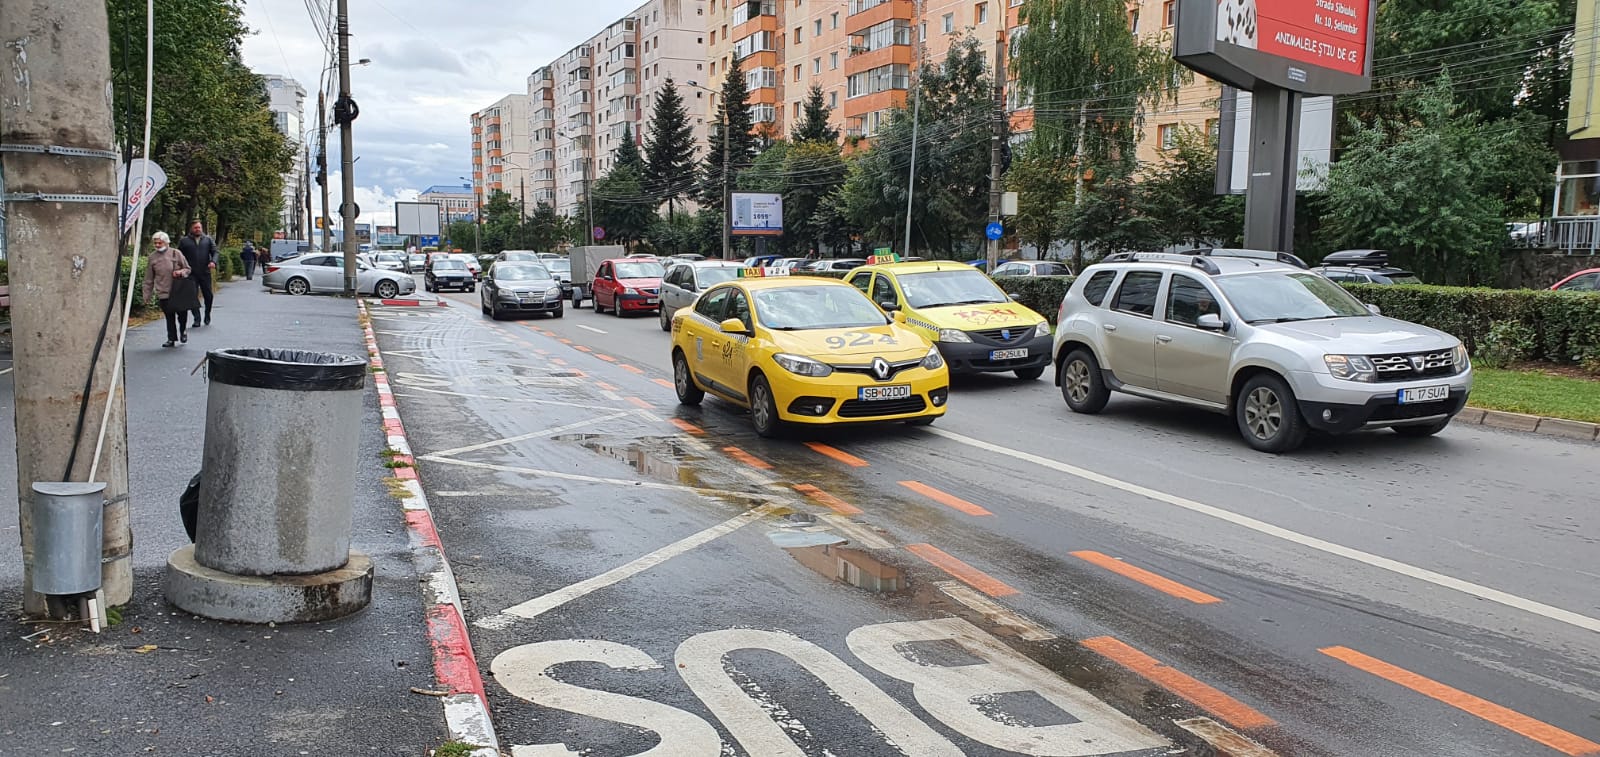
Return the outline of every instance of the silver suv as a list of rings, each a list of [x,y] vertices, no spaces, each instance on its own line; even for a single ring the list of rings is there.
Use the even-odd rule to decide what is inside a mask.
[[[1464,406],[1473,383],[1467,352],[1458,339],[1437,330],[1383,316],[1290,255],[1246,250],[1219,250],[1193,254],[1124,253],[1085,269],[1061,303],[1054,348],[1057,382],[1069,407],[1077,413],[1098,413],[1113,390],[1154,399],[1180,402],[1232,415],[1245,441],[1258,450],[1277,453],[1297,449],[1309,429],[1338,434],[1363,428],[1390,427],[1402,435],[1420,437],[1439,433]]]

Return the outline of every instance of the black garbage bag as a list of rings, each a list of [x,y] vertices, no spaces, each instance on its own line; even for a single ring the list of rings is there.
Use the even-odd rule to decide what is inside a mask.
[[[189,539],[193,543],[196,533],[200,486],[202,474],[197,472],[191,479],[180,498],[179,505],[181,519]]]

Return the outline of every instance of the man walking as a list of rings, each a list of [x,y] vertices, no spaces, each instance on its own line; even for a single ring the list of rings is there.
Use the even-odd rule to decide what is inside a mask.
[[[212,275],[218,263],[218,251],[215,241],[203,232],[203,224],[199,219],[190,222],[189,233],[178,242],[179,249],[189,263],[192,271],[191,278],[198,284],[199,293],[203,301],[203,323],[210,325],[213,302]],[[202,326],[202,310],[198,307],[192,311],[193,327]]]
[[[240,257],[247,280],[253,280],[253,273],[255,269],[257,261],[257,253],[252,241],[246,239],[240,252]]]

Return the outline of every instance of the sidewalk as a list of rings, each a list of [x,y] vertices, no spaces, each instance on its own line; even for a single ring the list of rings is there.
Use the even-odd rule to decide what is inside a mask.
[[[187,346],[163,350],[164,326],[160,321],[130,330],[126,349],[135,590],[120,624],[99,635],[77,630],[51,630],[26,642],[21,637],[51,626],[19,623],[21,562],[17,518],[11,374],[0,375],[0,690],[0,754],[365,755],[420,755],[446,741],[439,699],[410,691],[435,689],[431,650],[402,510],[384,488],[380,452],[384,443],[375,391],[366,390],[352,545],[372,556],[376,569],[373,604],[353,617],[325,623],[273,627],[230,624],[190,617],[167,604],[159,588],[168,553],[187,542],[177,511],[177,497],[201,463],[207,385],[200,374],[190,374],[208,349],[247,346],[288,347],[366,356],[355,303],[346,299],[269,295],[254,281],[236,281],[219,291],[212,326],[191,330]],[[271,470],[274,451],[264,450],[247,465]]]

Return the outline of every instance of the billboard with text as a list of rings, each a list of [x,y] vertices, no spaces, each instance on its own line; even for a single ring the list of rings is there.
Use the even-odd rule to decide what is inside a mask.
[[[1181,63],[1205,75],[1250,92],[1264,84],[1307,94],[1335,95],[1362,92],[1370,88],[1373,29],[1377,0],[1178,0],[1174,56]]]

